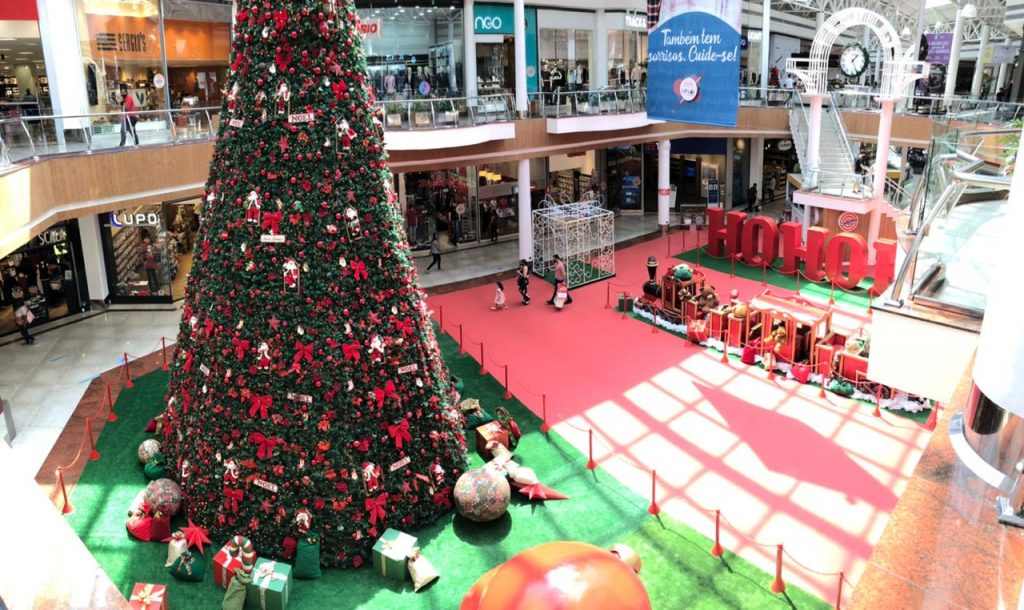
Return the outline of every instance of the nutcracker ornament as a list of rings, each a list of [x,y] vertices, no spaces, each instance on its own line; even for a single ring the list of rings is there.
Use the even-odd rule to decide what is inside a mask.
[[[282,82],[278,87],[274,97],[277,104],[277,114],[282,115],[287,114],[287,110],[290,99],[290,92],[287,83]]]
[[[284,286],[287,291],[299,293],[301,290],[301,284],[300,269],[295,259],[289,257],[285,259],[283,266],[284,276]]]
[[[260,211],[261,207],[259,194],[254,190],[249,193],[247,197],[246,218],[246,222],[254,224],[260,224]]]

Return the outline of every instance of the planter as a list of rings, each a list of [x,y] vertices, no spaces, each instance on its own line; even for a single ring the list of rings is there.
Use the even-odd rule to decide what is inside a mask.
[[[387,113],[386,116],[386,127],[396,127],[400,128],[402,125],[402,115],[398,113]]]
[[[431,115],[429,111],[427,112],[418,111],[413,113],[414,120],[414,124],[419,127],[422,126],[429,126],[431,123]]]

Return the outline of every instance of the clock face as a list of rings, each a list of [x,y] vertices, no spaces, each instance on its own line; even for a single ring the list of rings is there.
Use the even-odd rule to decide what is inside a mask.
[[[845,76],[852,77],[856,77],[861,75],[867,66],[867,55],[863,48],[859,45],[851,45],[843,50],[839,60],[840,69]]]

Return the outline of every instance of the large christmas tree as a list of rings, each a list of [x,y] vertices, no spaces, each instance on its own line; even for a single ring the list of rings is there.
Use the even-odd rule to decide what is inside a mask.
[[[208,183],[168,397],[169,423],[164,449],[180,478],[188,516],[223,541],[235,533],[249,536],[261,556],[286,557],[296,537],[295,518],[303,508],[312,513],[313,528],[322,532],[322,564],[360,566],[376,538],[386,527],[411,528],[431,521],[450,508],[451,487],[465,466],[465,440],[458,411],[413,266],[386,159],[381,123],[375,118],[353,3],[316,0],[239,1],[225,101]]]

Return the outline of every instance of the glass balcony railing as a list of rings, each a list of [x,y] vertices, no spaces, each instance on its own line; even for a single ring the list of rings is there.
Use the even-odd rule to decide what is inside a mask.
[[[473,97],[445,98],[419,98],[378,102],[375,106],[384,110],[384,127],[386,131],[395,130],[428,130],[472,126],[491,123],[512,121],[516,118],[514,96],[510,94],[496,94]]]
[[[646,89],[641,88],[609,88],[598,90],[562,91],[529,95],[531,116],[546,118],[565,118],[645,112],[647,105]]]
[[[128,146],[143,146],[172,144],[213,138],[217,132],[219,107],[135,112],[134,138],[124,113],[98,113],[86,115],[40,116],[24,116],[0,120],[0,168],[21,161],[59,154],[86,153]]]

